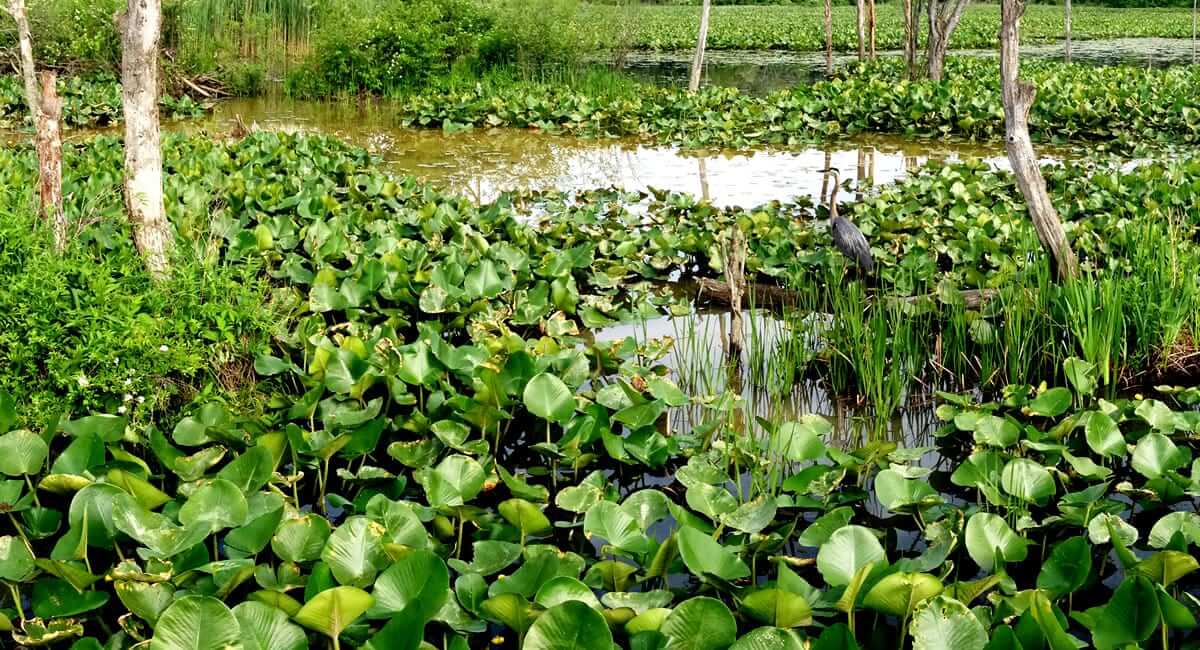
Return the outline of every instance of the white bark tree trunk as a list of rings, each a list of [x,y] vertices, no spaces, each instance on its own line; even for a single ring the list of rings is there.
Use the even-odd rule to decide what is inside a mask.
[[[1072,56],[1072,7],[1071,0],[1065,0],[1064,6],[1065,16],[1065,59],[1070,64]]]
[[[703,0],[702,5],[701,18],[699,27],[697,44],[692,63],[689,82],[689,92],[696,92],[699,88],[703,67],[710,16],[711,6],[711,0]]]
[[[8,0],[8,11],[16,23],[21,73],[25,94],[25,98],[30,111],[32,124],[36,129],[40,114],[40,102],[32,44],[31,34],[24,0]]]
[[[832,37],[832,0],[824,0],[824,28],[825,32],[826,76],[832,76],[833,72],[832,50],[833,46]]]
[[[944,63],[951,36],[957,27],[970,0],[928,0],[928,23],[929,33],[927,45],[927,71],[929,78],[935,81],[941,81],[943,77]]]
[[[1078,262],[1067,240],[1058,214],[1051,201],[1033,148],[1028,126],[1028,118],[1036,93],[1034,86],[1019,79],[1019,23],[1025,7],[1023,0],[1002,0],[1001,8],[1000,51],[1001,78],[1006,130],[1006,149],[1018,185],[1026,201],[1030,215],[1041,243],[1054,258],[1059,278],[1073,278],[1079,275]]]
[[[1197,45],[1198,25],[1197,16],[1198,8],[1200,8],[1200,2],[1193,0],[1192,41],[1192,63],[1195,64],[1198,62],[1198,50]]]
[[[27,103],[35,133],[35,146],[39,162],[39,192],[42,217],[52,224],[56,249],[60,251],[64,250],[67,242],[66,223],[62,203],[61,180],[62,176],[60,120],[61,116],[61,103],[57,97],[54,73],[44,73],[40,93],[33,54],[32,41],[24,0],[8,0],[8,11],[16,23],[21,74]]]
[[[857,0],[856,5],[856,27],[857,35],[858,57],[860,61],[864,60],[866,55],[866,36],[865,32],[866,12],[865,0]]]
[[[62,145],[60,124],[62,105],[56,91],[56,74],[50,71],[41,73],[42,92],[40,98],[35,142],[39,163],[39,188],[42,215],[52,226],[56,250],[63,251],[67,245],[67,223],[62,201]]]
[[[134,240],[149,273],[157,281],[169,275],[171,253],[174,246],[172,230],[165,216],[158,101],[158,50],[161,27],[161,0],[128,0],[126,11],[117,15],[117,24],[122,40],[122,95],[125,124],[125,169],[124,190],[126,206],[133,229]]]

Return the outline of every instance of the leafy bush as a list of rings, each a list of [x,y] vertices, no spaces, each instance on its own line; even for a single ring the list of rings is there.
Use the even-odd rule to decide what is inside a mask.
[[[454,62],[474,54],[480,37],[492,26],[492,17],[472,0],[415,0],[390,4],[377,14],[369,16],[346,16],[341,22],[327,25],[313,44],[311,53],[300,68],[288,76],[287,83],[289,91],[300,95],[321,96],[347,92],[385,93],[396,88],[416,86],[430,78],[447,72]]]
[[[86,224],[66,254],[52,250],[48,230],[32,214],[35,168],[31,151],[0,149],[0,276],[5,277],[5,290],[0,292],[0,385],[42,418],[56,412],[105,411],[149,414],[174,409],[215,383],[232,396],[253,386],[249,363],[277,318],[256,264],[212,265],[183,248],[171,281],[157,286],[150,281],[132,241],[120,199],[120,142],[110,137],[77,148],[67,145],[64,193],[81,199],[67,202],[68,216],[75,223]],[[176,215],[196,192],[168,182],[168,203]]]
[[[494,28],[483,41],[480,48],[480,58],[486,64],[501,64],[514,63],[526,69],[540,69],[555,66],[572,66],[578,64],[590,45],[585,39],[581,23],[580,4],[575,0],[504,0],[499,6]]]

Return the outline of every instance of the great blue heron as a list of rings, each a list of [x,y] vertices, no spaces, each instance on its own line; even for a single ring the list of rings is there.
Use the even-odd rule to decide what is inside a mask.
[[[839,172],[837,168],[831,167],[820,171],[833,174],[833,186],[830,193],[828,206],[831,234],[835,245],[843,254],[854,262],[868,274],[873,273],[874,265],[870,246],[862,232],[850,221],[838,213],[837,193],[840,185]]]

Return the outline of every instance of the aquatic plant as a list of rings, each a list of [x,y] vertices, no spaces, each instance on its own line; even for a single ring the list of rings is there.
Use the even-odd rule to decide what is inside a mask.
[[[906,81],[899,61],[885,59],[866,66],[851,66],[833,78],[760,97],[729,88],[709,87],[692,94],[681,89],[646,86],[635,92],[588,92],[555,84],[516,82],[507,86],[485,85],[446,90],[426,89],[403,93],[400,116],[406,125],[447,129],[507,127],[530,128],[589,137],[629,137],[690,147],[744,148],[759,145],[794,145],[849,134],[878,132],[922,136],[992,139],[1004,134],[997,62],[980,58],[950,57],[944,82]],[[1039,89],[1029,125],[1034,138],[1050,141],[1104,141],[1108,148],[1126,150],[1151,143],[1193,143],[1200,140],[1200,103],[1192,89],[1200,82],[1200,71],[1193,67],[1154,69],[1132,66],[1073,66],[1060,63],[1029,61],[1022,70]]]
[[[566,645],[739,648],[874,644],[981,649],[1020,640],[1116,647],[1156,637],[1183,644],[1194,640],[1197,518],[1182,507],[1200,493],[1193,459],[1200,390],[1166,386],[1153,396],[1100,398],[1100,369],[1082,358],[1065,359],[1062,384],[1004,386],[994,402],[943,392],[937,448],[915,448],[876,438],[839,446],[842,434],[820,415],[757,419],[735,391],[685,392],[665,364],[669,339],[590,340],[586,332],[675,306],[648,282],[713,269],[709,239],[736,225],[758,242],[746,267],[757,280],[787,273],[797,245],[816,248],[823,224],[799,205],[725,211],[668,193],[646,199],[656,210],[638,210],[636,196],[602,191],[576,200],[543,196],[535,218],[517,208],[534,197],[509,197],[483,207],[378,170],[365,152],[320,137],[257,133],[234,143],[176,136],[167,140],[169,213],[184,247],[208,264],[261,270],[280,312],[278,330],[251,362],[264,402],[248,410],[209,390],[175,413],[77,411],[57,417],[32,411],[9,391],[0,395],[0,501],[9,527],[0,538],[0,624],[19,644],[148,642],[153,648],[480,646],[558,648]],[[71,145],[68,167],[76,200],[112,192],[121,148],[113,138]],[[1187,161],[1131,171],[1125,183],[1143,197],[1178,191],[1157,181],[1193,164]],[[916,351],[910,334],[881,346],[869,336],[863,362],[881,371],[879,351],[891,362]],[[4,151],[2,188],[24,188],[32,167],[27,153]],[[129,239],[99,228],[78,245],[99,254]],[[874,333],[905,309],[885,303],[862,321]],[[1051,176],[1060,194],[1083,182],[1064,170]],[[988,174],[970,166],[946,172],[951,188],[962,174]],[[1117,222],[1091,218],[1089,228],[1121,230]],[[10,189],[0,199],[20,205],[28,196]],[[1103,269],[1116,273],[1128,252]]]
[[[63,102],[62,116],[65,124],[71,127],[101,127],[122,122],[121,86],[115,78],[100,76],[83,77],[77,76],[65,76],[58,79],[58,93]],[[0,75],[0,126],[19,126],[28,116],[21,82],[18,77],[11,75]],[[208,109],[188,96],[173,96],[165,93],[159,100],[163,116],[171,119],[200,117]]]

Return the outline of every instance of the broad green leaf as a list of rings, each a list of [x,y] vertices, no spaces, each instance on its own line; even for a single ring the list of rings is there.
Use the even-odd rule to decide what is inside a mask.
[[[150,650],[233,650],[242,648],[240,626],[232,611],[221,600],[206,596],[186,596],[173,602],[159,617],[154,629],[154,635],[149,645]]]
[[[351,586],[338,586],[321,592],[304,605],[293,618],[302,625],[332,638],[339,636],[341,632],[370,608],[374,602],[372,596],[361,589]]]
[[[308,646],[308,641],[303,629],[292,623],[282,610],[259,602],[247,601],[234,607],[232,611],[239,624],[244,650],[305,650]]]
[[[708,597],[694,597],[683,602],[674,608],[663,623],[660,630],[669,640],[669,648],[682,650],[723,650],[733,644],[737,636],[736,622],[731,612],[721,601]]]
[[[1049,557],[1042,566],[1037,578],[1037,587],[1049,593],[1052,600],[1075,592],[1087,583],[1092,567],[1092,548],[1085,537],[1077,536],[1060,542],[1054,546]]]
[[[340,584],[363,588],[371,586],[380,568],[386,567],[386,557],[383,547],[383,540],[386,530],[379,524],[365,517],[355,516],[349,518],[330,535],[321,554],[321,558],[330,568],[335,578]]]
[[[977,512],[968,520],[965,533],[965,544],[972,559],[985,571],[992,571],[998,562],[1010,563],[1024,560],[1028,551],[1028,541],[1013,531],[1003,518],[991,513]]]
[[[685,564],[692,573],[698,576],[712,575],[727,581],[733,581],[750,575],[749,567],[737,556],[707,535],[689,526],[681,526],[677,532],[679,549]]]
[[[542,373],[533,377],[526,386],[523,395],[523,400],[526,407],[532,413],[541,418],[552,421],[561,422],[571,417],[575,410],[575,403],[573,394],[564,382],[556,376],[546,373]]]
[[[809,625],[813,622],[812,609],[807,600],[801,595],[777,588],[757,589],[741,599],[741,609],[760,622],[780,628],[788,628]]]
[[[940,580],[934,576],[926,573],[893,573],[879,580],[867,593],[863,600],[863,605],[892,616],[909,617],[920,603],[942,592],[943,586]]]
[[[564,602],[549,609],[540,615],[529,629],[522,650],[611,650],[614,646],[611,632],[605,619],[600,613],[583,603],[573,600]]]
[[[964,605],[958,601],[943,595],[928,600],[914,613],[911,626],[914,650],[982,650],[989,644],[987,631],[971,611]]]
[[[878,539],[870,529],[856,525],[847,525],[836,530],[820,548],[817,555],[816,565],[821,575],[831,587],[847,586],[861,567],[873,562],[886,562],[886,554]]]
[[[49,449],[47,443],[39,436],[29,431],[23,430],[17,430],[0,435],[0,472],[10,476],[17,476],[37,474],[48,454]]]
[[[431,620],[441,608],[450,594],[449,575],[445,564],[441,558],[427,550],[415,550],[407,553],[384,571],[375,582],[372,594],[375,601],[367,616],[374,618],[385,617],[410,609],[421,625]]]

